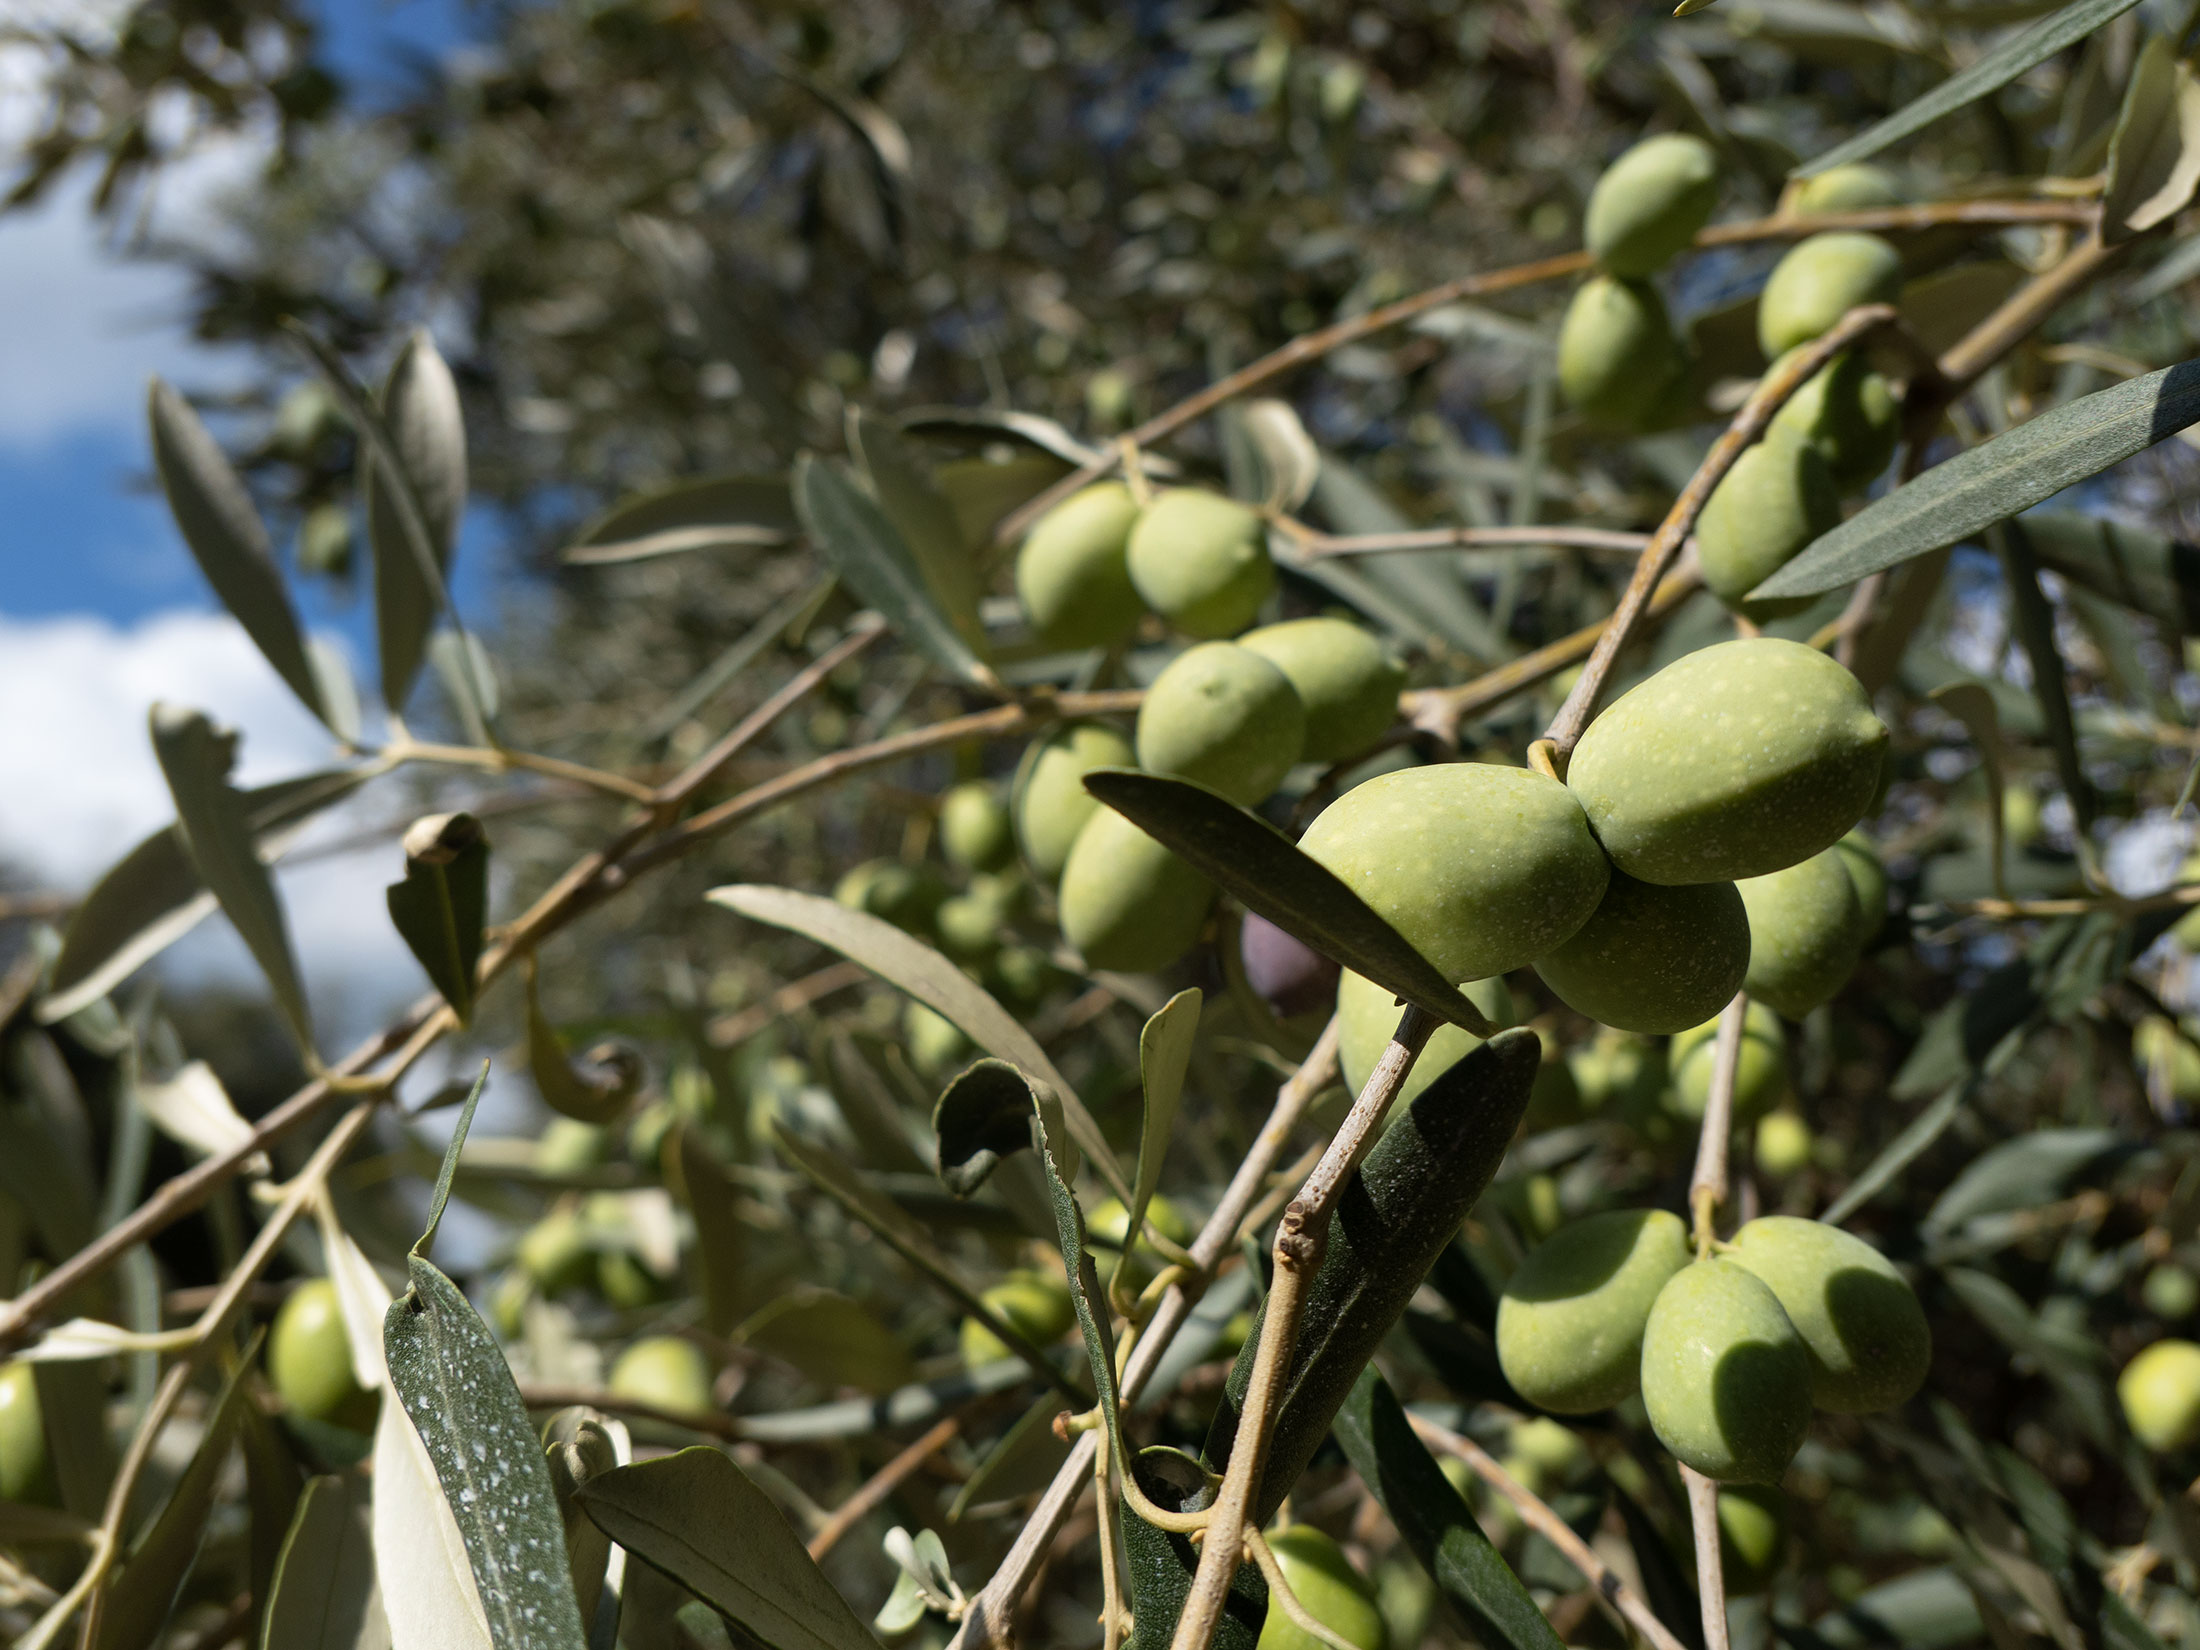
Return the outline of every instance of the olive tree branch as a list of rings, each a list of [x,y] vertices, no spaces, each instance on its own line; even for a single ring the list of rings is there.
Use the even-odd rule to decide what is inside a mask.
[[[810,1558],[821,1561],[857,1522],[882,1503],[898,1486],[956,1438],[965,1416],[958,1412],[943,1418],[892,1458],[837,1507],[806,1544]]]
[[[1687,1493],[1693,1534],[1705,1650],[1731,1650],[1721,1544],[1717,1513],[1718,1485],[1685,1463],[1678,1464]]]

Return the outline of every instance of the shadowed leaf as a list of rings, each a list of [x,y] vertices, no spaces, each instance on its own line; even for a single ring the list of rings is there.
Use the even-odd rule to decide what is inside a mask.
[[[624,500],[586,526],[563,558],[571,565],[614,564],[697,550],[773,546],[789,542],[799,530],[787,481],[782,476],[730,475],[691,480]]]
[[[307,1483],[285,1538],[263,1620],[261,1650],[364,1650],[390,1641],[375,1578],[368,1509],[370,1500],[367,1481],[356,1474],[341,1478],[323,1475]]]
[[[1005,1061],[988,1058],[976,1062],[950,1082],[935,1105],[932,1123],[937,1136],[936,1168],[940,1181],[959,1197],[973,1196],[1002,1159],[1031,1146],[1032,1090],[1021,1072]]]
[[[2200,180],[2200,81],[2163,36],[2152,35],[2133,66],[2111,143],[2101,207],[2102,239],[2111,244],[2131,238],[2168,220],[2189,203]]]
[[[427,639],[445,602],[448,575],[465,506],[468,482],[466,439],[458,390],[448,367],[425,330],[415,330],[393,364],[381,394],[381,419],[411,488],[429,542],[424,546],[414,542],[392,483],[367,449],[361,465],[366,479],[366,522],[373,562],[375,604],[383,697],[394,710],[403,708],[426,656]]]
[[[489,845],[477,819],[462,812],[429,816],[415,823],[404,835],[406,870],[403,880],[386,888],[386,901],[393,925],[463,1026],[471,1021],[477,965],[481,954],[486,913]]]
[[[888,1392],[910,1379],[914,1369],[906,1348],[875,1314],[855,1300],[823,1289],[796,1289],[771,1302],[738,1327],[732,1338],[793,1366],[811,1380],[828,1387],[853,1387],[876,1394]]]
[[[957,632],[975,650],[983,648],[985,639],[977,608],[981,593],[976,561],[951,504],[888,421],[857,409],[849,415],[849,445],[861,464],[878,503],[911,552],[931,594]]]

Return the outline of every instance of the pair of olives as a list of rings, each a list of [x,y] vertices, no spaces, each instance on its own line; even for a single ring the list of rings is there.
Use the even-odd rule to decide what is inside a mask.
[[[1708,1258],[1694,1258],[1685,1225],[1669,1211],[1612,1211],[1571,1223],[1535,1250],[1508,1281],[1499,1304],[1496,1338],[1501,1368],[1524,1399],[1560,1414],[1591,1413],[1640,1393],[1655,1433],[1677,1458],[1719,1482],[1776,1483],[1804,1438],[1813,1405],[1838,1413],[1865,1413],[1900,1405],[1922,1384],[1930,1358],[1930,1333],[1915,1294],[1891,1263],[1860,1239],[1824,1223],[1777,1215],[1749,1222]]]
[[[1014,567],[1016,591],[1033,630],[1045,644],[1062,648],[1112,647],[1126,640],[1149,609],[1183,632],[1202,638],[1230,637],[1251,623],[1273,587],[1275,576],[1260,515],[1240,502],[1197,488],[1170,489],[1142,508],[1130,489],[1119,482],[1086,488],[1047,513],[1027,536]]]

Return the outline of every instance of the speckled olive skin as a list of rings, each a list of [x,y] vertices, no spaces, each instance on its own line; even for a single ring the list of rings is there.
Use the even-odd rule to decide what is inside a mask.
[[[1065,1281],[1059,1276],[1033,1270],[1019,1270],[981,1293],[980,1299],[1034,1346],[1044,1347],[1063,1336],[1074,1320],[1074,1307]],[[974,1317],[963,1320],[958,1344],[966,1368],[974,1369],[1017,1356],[990,1328]]]
[[[1887,873],[1874,845],[1861,831],[1851,831],[1834,845],[1855,889],[1863,924],[1862,945],[1868,945],[1885,924],[1889,883]]]
[[[55,1505],[58,1498],[32,1364],[20,1361],[0,1362],[0,1501],[36,1505]]]
[[[1737,1121],[1749,1122],[1772,1108],[1788,1093],[1785,1033],[1775,1012],[1766,1004],[1752,1002],[1746,1013],[1733,1096],[1733,1112]],[[1669,1084],[1666,1095],[1667,1108],[1677,1117],[1699,1119],[1706,1108],[1715,1061],[1718,1020],[1717,1015],[1674,1036],[1668,1047]]]
[[[1902,275],[1900,258],[1893,245],[1877,236],[1857,231],[1829,231],[1803,239],[1780,259],[1759,298],[1758,342],[1769,360],[1830,330],[1851,307],[1874,302],[1892,302],[1899,292]]]
[[[1721,1489],[1716,1499],[1716,1515],[1719,1528],[1723,1579],[1729,1595],[1751,1595],[1763,1592],[1783,1561],[1788,1535],[1784,1496],[1775,1487],[1754,1485],[1737,1485]]]
[[[1562,324],[1558,347],[1558,383],[1566,403],[1592,425],[1612,430],[1630,430],[1645,424],[1684,370],[1685,359],[1659,293],[1646,282],[1599,275],[1584,283],[1571,300]]]
[[[701,1413],[713,1410],[711,1369],[702,1351],[693,1343],[680,1337],[663,1335],[640,1338],[621,1353],[611,1369],[607,1389],[615,1395],[675,1413]]]
[[[1504,1375],[1521,1395],[1540,1408],[1563,1414],[1591,1413],[1621,1402],[1638,1390],[1645,1327],[1653,1304],[1669,1281],[1691,1261],[1688,1232],[1680,1218],[1664,1210],[1621,1210],[1592,1215],[1565,1226],[1528,1256],[1504,1287],[1496,1322],[1496,1347]]]
[[[1015,566],[1016,591],[1034,630],[1048,645],[1071,648],[1113,645],[1134,630],[1144,609],[1128,568],[1127,545],[1140,512],[1128,489],[1120,483],[1104,483],[1084,489],[1046,513],[1025,540]]]
[[[1610,1027],[1658,1035],[1684,1030],[1717,1013],[1735,993],[1750,962],[1750,927],[1734,884],[1722,882],[1666,887],[1638,881],[1615,869],[1597,909],[1578,932],[1535,962],[1535,971],[1567,1005]]]
[[[1777,1484],[1804,1439],[1811,1415],[1810,1359],[1802,1341],[1771,1290],[1751,1273],[1724,1259],[1692,1262],[1672,1277],[1651,1308],[1642,1343],[1641,1390],[1653,1431],[1672,1454],[1707,1477],[1723,1483]]]
[[[1009,811],[996,787],[984,781],[970,781],[953,787],[942,797],[938,822],[941,849],[950,862],[972,871],[994,871],[1009,863],[1015,855],[1015,840]]]
[[[1530,770],[1475,763],[1445,763],[1385,773],[1343,794],[1318,816],[1299,844],[1385,918],[1450,980],[1480,979],[1525,965],[1571,936],[1587,920],[1603,893],[1610,868],[1567,787]]]
[[[1129,537],[1128,558],[1130,577],[1141,600],[1177,628],[1198,638],[1232,637],[1251,623],[1274,585],[1274,570],[1260,516],[1240,502],[1199,489],[1177,489],[1162,493],[1139,518]]]
[[[1601,269],[1624,277],[1654,274],[1688,245],[1716,206],[1720,189],[1717,153],[1704,141],[1684,133],[1658,135],[1635,145],[1608,167],[1591,190],[1584,217],[1584,244]]]
[[[1339,1057],[1345,1083],[1356,1095],[1396,1031],[1403,1010],[1392,992],[1347,969],[1340,974],[1336,997],[1336,1011],[1339,1022]],[[1409,1102],[1440,1075],[1484,1040],[1455,1025],[1445,1024],[1436,1030],[1417,1058],[1394,1105],[1394,1111]],[[1500,1028],[1514,1024],[1516,1016],[1511,995],[1502,978],[1488,978],[1464,983],[1461,991]]]
[[[1736,883],[1748,914],[1750,953],[1745,987],[1750,995],[1790,1019],[1799,1020],[1839,991],[1856,967],[1865,935],[1865,917],[1843,855],[1836,845],[1787,869]]]
[[[1858,822],[1874,798],[1889,736],[1855,677],[1831,658],[1798,642],[1762,637],[1721,643],[1683,656],[1614,702],[1586,729],[1573,754],[1566,778],[1614,865],[1639,879],[1664,885],[1734,880],[1780,870],[1830,846]]]
[[[1195,870],[1125,818],[1104,806],[1086,824],[1072,849],[1059,886],[1059,917],[1062,933],[1092,968],[1145,973],[1167,967],[1188,951],[1199,935],[1213,900],[1213,886]]]
[[[1084,775],[1100,767],[1134,765],[1136,756],[1131,743],[1118,729],[1094,722],[1064,727],[1030,746],[1020,764],[1013,788],[1013,808],[1017,838],[1026,863],[1034,874],[1051,883],[1060,876],[1079,833],[1101,805],[1082,785]]]
[[[1742,454],[1713,491],[1698,519],[1696,536],[1699,563],[1706,585],[1730,608],[1760,622],[1802,609],[1815,597],[1750,601],[1747,594],[1840,521],[1839,497],[1820,450],[1795,432],[1776,428]]]
[[[1261,655],[1279,668],[1295,689],[1305,710],[1304,760],[1331,763],[1369,749],[1398,718],[1398,697],[1407,676],[1404,668],[1369,631],[1348,621],[1329,617],[1311,617],[1258,628],[1239,638],[1239,645]]]
[[[374,1394],[362,1388],[356,1379],[349,1340],[333,1283],[324,1278],[310,1280],[291,1292],[278,1312],[268,1340],[266,1362],[273,1384],[289,1409],[312,1420],[362,1430],[371,1425],[377,1406]]]
[[[1803,181],[1791,199],[1792,210],[1802,216],[1867,210],[1905,204],[1908,196],[1897,178],[1882,168],[1860,163],[1835,167]]]
[[[1172,660],[1150,684],[1136,722],[1135,744],[1139,765],[1149,771],[1191,779],[1243,805],[1255,804],[1273,792],[1304,751],[1305,718],[1302,702],[1285,673],[1262,655],[1231,642],[1216,641],[1193,646]]]
[[[1803,384],[1774,417],[1770,430],[1791,433],[1809,442],[1817,450],[1838,493],[1861,490],[1883,472],[1891,458],[1900,433],[1900,409],[1891,386],[1858,353],[1845,351]]]
[[[1925,1315],[1911,1286],[1882,1254],[1855,1236],[1823,1222],[1785,1216],[1768,1216],[1749,1222],[1738,1230],[1724,1258],[1757,1276],[1777,1297],[1810,1356],[1812,1399],[1819,1407],[1838,1413],[1868,1413],[1895,1407],[1908,1399],[1924,1381],[1931,1359],[1931,1336]]]
[[[1385,1626],[1373,1585],[1350,1562],[1339,1545],[1323,1531],[1301,1523],[1266,1536],[1290,1590],[1313,1619],[1360,1650],[1384,1650]],[[1255,1650],[1328,1650],[1327,1646],[1295,1623],[1271,1601]]]
[[[2128,1424],[2134,1436],[2148,1449],[2158,1452],[2183,1451],[2200,1441],[2200,1346],[2182,1339],[2165,1339],[2153,1343],[2132,1358],[2118,1378],[2117,1391]]]

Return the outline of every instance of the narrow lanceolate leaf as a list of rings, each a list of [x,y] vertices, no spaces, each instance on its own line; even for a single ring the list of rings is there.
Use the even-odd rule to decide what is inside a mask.
[[[405,1578],[384,1597],[394,1650],[492,1650],[492,1636],[461,1532],[420,1436],[402,1403],[384,1400],[378,1418],[373,1455],[372,1541],[378,1575]]]
[[[941,1182],[957,1197],[972,1197],[1002,1160],[1032,1145],[1032,1092],[1027,1077],[1008,1061],[982,1058],[951,1080],[934,1106],[933,1123],[936,1139],[935,1169]]]
[[[1128,1650],[1169,1650],[1196,1571],[1199,1556],[1188,1535],[1161,1529],[1147,1522],[1131,1505],[1122,1508],[1123,1548],[1135,1623]],[[1175,1448],[1155,1444],[1137,1453],[1130,1466],[1149,1501],[1167,1512],[1203,1512],[1215,1498],[1199,1463]],[[1213,1642],[1214,1650],[1256,1650],[1268,1611],[1268,1589],[1258,1565],[1248,1562],[1237,1567]]]
[[[911,549],[877,503],[829,463],[806,454],[798,460],[794,474],[795,501],[805,527],[849,589],[878,612],[907,644],[951,677],[973,683],[986,683],[992,676],[936,601]]]
[[[984,631],[977,612],[981,589],[976,560],[950,503],[889,422],[859,409],[850,414],[849,445],[862,465],[878,503],[911,552],[928,588],[953,627],[974,649],[984,646]]]
[[[424,660],[427,639],[445,602],[447,580],[468,489],[467,451],[460,400],[451,372],[425,330],[416,330],[394,363],[381,394],[381,417],[409,484],[427,542],[416,542],[389,476],[368,456],[361,465],[367,476],[367,531],[373,559],[377,629],[383,697],[393,709],[403,707]]]
[[[391,1384],[418,1434],[459,1528],[496,1650],[585,1650],[586,1642],[566,1558],[564,1530],[545,1460],[503,1355],[486,1326],[450,1279],[417,1252],[407,1262],[412,1286],[388,1310],[383,1337]]]
[[[1348,886],[1255,814],[1190,781],[1131,769],[1102,768],[1085,776],[1086,789],[1158,840],[1245,905],[1325,955],[1436,1016],[1486,1038],[1496,1029],[1464,995]]]
[[[365,1650],[377,1643],[387,1643],[389,1633],[376,1583],[369,1514],[370,1491],[363,1476],[318,1476],[307,1484],[285,1538],[262,1623],[261,1650]]]
[[[787,480],[783,476],[737,474],[691,480],[621,501],[583,529],[563,559],[577,565],[614,564],[700,550],[773,546],[788,542],[799,531]]]
[[[2190,202],[2200,181],[2200,82],[2189,63],[2177,58],[2168,40],[2151,35],[2134,66],[2112,139],[2101,206],[2101,238],[2111,244],[2129,239],[2168,220]]]
[[[2180,635],[2200,635],[2200,547],[2125,523],[2068,512],[2039,511],[2025,517],[2022,527],[2040,564],[2102,596],[2173,627]]]
[[[666,1458],[617,1469],[590,1479],[576,1491],[582,1506],[612,1539],[682,1583],[772,1650],[876,1650],[876,1640],[822,1573],[773,1503],[724,1452],[699,1445]]]
[[[406,863],[404,880],[388,886],[386,900],[392,921],[411,952],[463,1024],[470,1021],[486,916],[489,845],[477,819],[462,812],[424,817],[406,831],[403,841]]]
[[[2011,37],[1967,68],[1863,132],[1810,161],[1794,175],[1806,177],[1868,157],[2002,87],[2133,7],[2137,0],[2076,0],[2030,28]]]
[[[1159,1184],[1199,1026],[1203,997],[1199,988],[1188,988],[1170,999],[1142,1028],[1138,1047],[1143,1103],[1141,1135],[1125,1253],[1138,1242],[1146,1210]]]
[[[1876,501],[1818,540],[1752,592],[1753,599],[1813,595],[1845,586],[1866,575],[1960,542],[2200,421],[2200,360],[2171,366],[2063,405],[1953,458]]]
[[[190,859],[267,978],[278,1007],[302,1050],[312,1051],[311,1021],[279,897],[257,849],[246,799],[227,779],[235,758],[236,734],[216,728],[203,713],[157,703],[150,717],[153,745],[177,809],[178,821]]]
[[[154,459],[174,519],[191,552],[219,598],[285,683],[318,716],[323,714],[319,685],[268,534],[243,484],[216,441],[178,391],[157,378],[150,384],[149,411]]]

